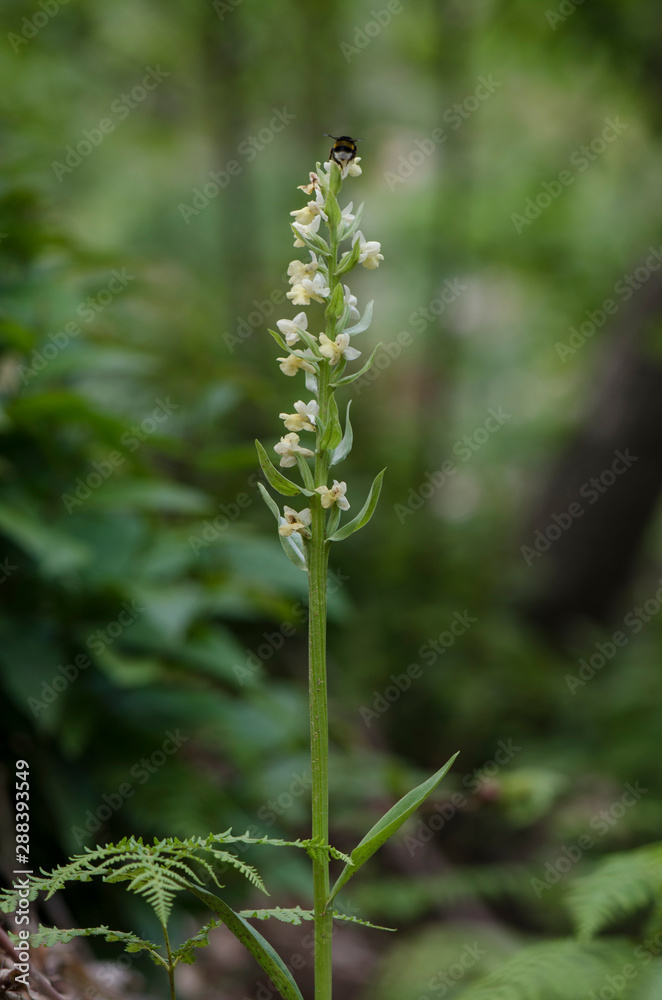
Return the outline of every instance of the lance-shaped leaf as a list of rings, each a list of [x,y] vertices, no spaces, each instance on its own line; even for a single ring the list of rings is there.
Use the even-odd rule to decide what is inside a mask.
[[[258,488],[266,505],[271,511],[276,519],[277,523],[280,523],[281,513],[278,506],[275,502],[262,483],[258,482]]]
[[[358,239],[352,248],[352,249],[343,255],[335,272],[336,276],[339,277],[347,273],[355,267],[358,261],[360,255],[361,249]]]
[[[257,439],[255,442],[260,465],[265,476],[270,485],[280,493],[286,496],[295,496],[302,493],[307,496],[312,495],[309,490],[299,486],[293,482],[289,480],[278,471],[272,463],[266,451],[260,442]]]
[[[374,360],[376,353],[382,345],[381,342],[375,347],[367,362],[363,366],[363,367],[353,374],[338,379],[332,383],[332,388],[336,388],[342,386],[350,384],[368,371]]]
[[[275,340],[279,347],[285,351],[289,351],[289,348],[280,333],[269,328],[268,327],[268,332]]]
[[[352,852],[350,856],[353,864],[345,866],[334,886],[327,901],[327,907],[342,887],[362,866],[402,825],[406,820],[434,790],[445,775],[458,755],[456,752],[446,764],[426,781],[409,792],[402,798],[376,823]]]
[[[352,520],[345,524],[332,535],[328,540],[333,542],[343,540],[366,525],[372,516],[377,504],[381,490],[383,477],[386,470],[384,468],[375,478],[372,484],[367,500],[358,515]]]
[[[332,466],[344,460],[351,451],[353,443],[353,433],[349,416],[349,412],[351,404],[351,399],[347,405],[345,430],[340,444],[334,450],[331,456],[330,465]]]
[[[326,197],[324,210],[328,218],[328,229],[336,229],[341,221],[342,217],[341,211],[334,193],[330,190],[329,190]]]
[[[332,296],[326,308],[325,313],[325,318],[339,318],[343,313],[345,307],[344,298],[343,286],[339,283],[335,288]]]
[[[337,405],[334,394],[330,394],[329,405],[326,424],[320,437],[319,446],[321,450],[332,449],[339,445],[343,435],[342,429],[339,422]]]
[[[242,917],[237,914],[222,900],[213,894],[190,883],[187,888],[220,917],[229,929],[255,958],[278,990],[283,1000],[303,1000],[302,994],[281,958],[267,941]]]
[[[363,332],[368,329],[371,323],[372,319],[374,300],[370,300],[367,304],[362,317],[355,325],[346,329],[345,332],[351,336]]]

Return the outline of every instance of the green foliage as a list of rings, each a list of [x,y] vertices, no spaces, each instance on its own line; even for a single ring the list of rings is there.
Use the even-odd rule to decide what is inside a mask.
[[[615,922],[654,905],[658,910],[662,902],[662,844],[654,844],[627,852],[610,855],[601,861],[590,874],[574,882],[569,893],[568,904],[575,921],[579,937],[584,940],[589,939]]]
[[[434,790],[448,771],[458,755],[459,750],[435,774],[402,797],[368,832],[350,855],[350,859],[341,873],[331,891],[328,902],[332,901],[338,892],[360,868],[403,824]]]
[[[608,977],[619,973],[632,958],[632,947],[626,942],[616,939],[609,942],[596,942],[592,944],[581,944],[572,940],[542,943],[523,948],[492,972],[457,995],[457,1000],[584,1000],[594,991],[609,987]],[[624,985],[619,995],[625,1000],[633,996],[635,988],[632,981],[623,979]]]

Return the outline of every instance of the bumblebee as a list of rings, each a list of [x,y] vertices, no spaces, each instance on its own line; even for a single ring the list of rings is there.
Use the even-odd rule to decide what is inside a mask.
[[[343,136],[337,137],[324,133],[335,140],[329,154],[329,159],[332,160],[342,169],[349,165],[356,156],[357,152],[357,144],[362,139],[354,139],[348,136]]]

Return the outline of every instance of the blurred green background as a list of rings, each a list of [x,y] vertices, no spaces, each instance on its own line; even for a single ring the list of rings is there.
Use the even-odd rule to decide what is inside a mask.
[[[32,762],[35,861],[50,868],[72,851],[133,832],[147,837],[249,828],[273,835],[308,835],[305,577],[286,561],[257,490],[256,434],[271,448],[282,431],[277,415],[304,391],[281,377],[266,327],[295,313],[284,298],[293,251],[288,213],[303,204],[297,186],[329,151],[323,132],[361,136],[362,177],[346,181],[343,201],[365,202],[363,233],[383,244],[380,270],[351,275],[361,309],[374,296],[376,317],[361,349],[384,343],[373,377],[358,382],[352,407],[356,446],[341,475],[358,501],[379,468],[388,467],[381,503],[369,528],[332,552],[330,655],[333,844],[348,851],[387,806],[459,748],[462,756],[436,796],[358,880],[347,905],[400,929],[397,936],[342,929],[336,949],[340,993],[349,1000],[407,1000],[455,994],[522,943],[570,933],[563,887],[607,853],[649,843],[660,829],[660,520],[660,281],[660,14],[653,0],[536,4],[515,0],[313,4],[243,0],[204,2],[5,0],[1,40],[2,170],[0,193],[0,652],[5,846],[11,826],[10,771],[17,756]],[[218,941],[182,979],[183,998],[259,996],[253,966],[218,933]],[[100,898],[84,885],[45,917],[126,926],[148,915],[111,891]],[[259,855],[275,905],[307,900],[309,867],[302,857]],[[533,882],[586,832],[595,843],[569,871],[537,893]],[[478,939],[488,953],[442,987],[436,981]],[[266,928],[285,956],[300,948],[300,928]],[[461,619],[465,628],[446,649],[429,645]],[[628,784],[646,789],[630,808],[617,808]],[[228,881],[231,901],[248,900],[243,883]],[[629,448],[635,464],[611,466]],[[309,992],[310,961],[299,978]]]

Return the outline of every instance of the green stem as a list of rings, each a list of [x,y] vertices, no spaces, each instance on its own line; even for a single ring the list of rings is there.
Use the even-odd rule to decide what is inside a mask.
[[[322,507],[320,495],[316,495],[311,501],[311,538],[309,546],[309,673],[312,787],[312,839],[324,847],[313,858],[314,924],[315,950],[314,954],[315,1000],[332,1000],[332,912],[325,909],[330,890],[328,846],[329,840],[328,749],[328,721],[326,655],[328,545],[325,540],[326,510]],[[329,413],[331,370],[329,362],[320,362],[318,399],[321,421],[325,426]],[[315,487],[327,485],[329,452],[320,448],[320,433],[318,429],[314,479]],[[337,258],[337,239],[335,232],[331,234],[331,258],[329,263],[331,295],[338,281],[334,274]],[[335,319],[330,318],[327,324],[327,335],[334,338]]]
[[[175,965],[172,959],[172,953],[166,926],[162,925],[168,959],[167,964],[168,976],[169,980],[170,1000],[176,1000],[175,981],[174,975],[175,969]]]

